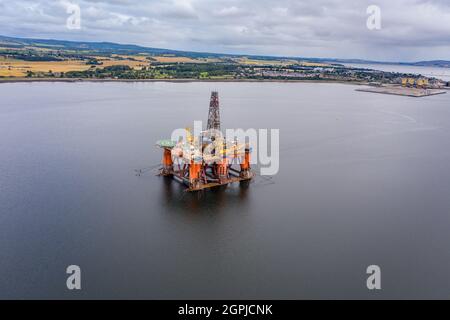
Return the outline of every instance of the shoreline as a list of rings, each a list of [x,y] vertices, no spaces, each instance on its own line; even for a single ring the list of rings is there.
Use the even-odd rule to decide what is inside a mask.
[[[368,82],[354,81],[328,80],[292,80],[270,79],[265,79],[261,80],[255,79],[99,79],[77,78],[0,78],[0,84],[5,83],[20,83],[43,82],[59,82],[66,83],[85,82],[89,83],[100,82],[121,82],[125,83],[144,82],[158,82],[181,83],[206,82],[231,82],[229,83],[238,82],[247,82],[251,83],[256,82],[279,83],[331,83],[355,85],[368,85]]]
[[[436,89],[426,89],[412,88],[397,86],[386,86],[382,87],[375,87],[359,88],[355,91],[362,92],[392,95],[403,96],[417,98],[425,97],[443,94],[448,93],[444,90]]]

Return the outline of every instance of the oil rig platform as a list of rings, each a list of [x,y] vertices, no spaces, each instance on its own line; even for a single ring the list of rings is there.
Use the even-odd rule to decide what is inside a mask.
[[[161,140],[157,142],[157,146],[163,150],[162,167],[158,175],[171,177],[181,183],[185,184],[187,187],[186,191],[198,191],[210,188],[227,185],[236,182],[247,182],[253,178],[250,162],[251,149],[249,145],[240,143],[236,139],[228,142],[219,129],[221,125],[220,120],[219,99],[218,92],[213,91],[211,96],[207,126],[206,131],[202,131],[199,136],[193,136],[190,129],[186,127],[186,138],[179,141],[165,140]]]

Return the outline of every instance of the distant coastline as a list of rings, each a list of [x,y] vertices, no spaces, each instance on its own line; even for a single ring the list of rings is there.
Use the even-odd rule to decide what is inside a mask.
[[[20,83],[43,82],[79,83],[86,82],[95,82],[99,83],[104,82],[127,82],[131,83],[136,82],[160,82],[179,83],[202,82],[231,82],[229,83],[238,82],[248,82],[287,83],[334,83],[356,85],[369,85],[369,83],[360,81],[355,81],[323,80],[297,80],[267,79],[100,79],[78,78],[0,78],[0,83]]]
[[[427,82],[428,88],[440,88],[448,85],[450,76],[443,67],[439,72],[420,69],[413,73],[411,69],[428,67],[411,67],[377,64],[373,67],[362,64],[370,61],[354,59],[345,60],[333,59],[279,57],[188,52],[110,43],[81,42],[54,40],[24,39],[0,36],[0,83],[23,82],[177,82],[223,82],[336,83],[362,85],[389,85],[402,84],[402,79],[411,78]],[[429,64],[450,65],[445,60],[435,60]],[[360,63],[351,67],[344,65],[344,63]],[[434,77],[443,74],[447,79]]]
[[[441,66],[425,66],[419,65],[397,64],[383,64],[379,63],[373,64],[360,64],[344,63],[344,66],[352,68],[364,68],[383,71],[384,72],[391,72],[405,74],[407,73],[420,75],[431,78],[435,78],[440,79],[447,82],[450,81],[450,68]]]
[[[244,57],[252,59],[275,60],[297,60],[308,61],[313,63],[364,64],[372,64],[395,65],[433,67],[450,68],[450,60],[435,60],[408,62],[396,61],[379,61],[367,59],[344,58],[319,58],[292,56],[257,55],[247,54],[232,54],[175,50],[163,48],[157,48],[135,45],[109,42],[75,41],[50,39],[22,38],[0,35],[0,41],[12,48],[27,46],[38,46],[44,48],[64,48],[72,50],[93,50],[101,53],[134,54],[140,54],[145,53],[155,55],[170,55],[194,58],[215,58],[224,57],[228,58],[239,57]]]

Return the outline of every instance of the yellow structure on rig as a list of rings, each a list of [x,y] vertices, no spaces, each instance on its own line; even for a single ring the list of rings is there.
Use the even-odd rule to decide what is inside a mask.
[[[422,78],[417,80],[416,85],[417,87],[424,88],[428,87],[429,83],[428,79]]]
[[[417,78],[419,79],[411,78],[402,78],[401,81],[403,87],[411,87],[422,88],[426,88],[429,86],[429,82],[428,79],[424,78]]]

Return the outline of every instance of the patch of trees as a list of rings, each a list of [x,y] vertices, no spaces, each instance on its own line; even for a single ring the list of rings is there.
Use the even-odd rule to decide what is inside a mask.
[[[107,78],[118,78],[122,79],[127,78],[127,74],[133,70],[132,68],[126,65],[115,65],[113,66],[109,66],[102,69],[98,69],[92,70],[92,69],[84,71],[70,71],[65,73],[65,77],[70,78],[98,78],[102,79]]]
[[[48,61],[63,61],[63,59],[59,57],[53,55],[45,54],[25,53],[13,53],[11,54],[7,54],[6,57],[25,61]]]
[[[217,77],[230,75],[234,75],[240,71],[240,67],[234,64],[212,63],[179,63],[175,64],[170,64],[156,65],[155,68],[161,72],[175,78],[196,78]]]
[[[96,58],[93,58],[89,59],[86,63],[86,65],[90,65],[94,66],[99,65],[103,65],[103,62],[96,59]]]

